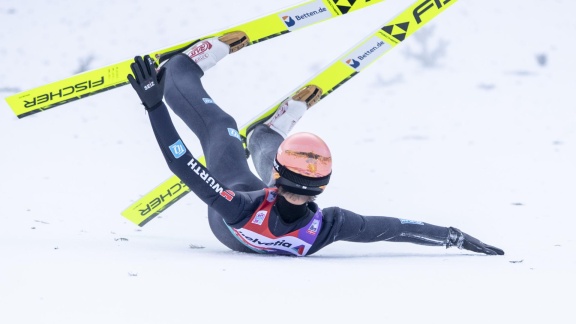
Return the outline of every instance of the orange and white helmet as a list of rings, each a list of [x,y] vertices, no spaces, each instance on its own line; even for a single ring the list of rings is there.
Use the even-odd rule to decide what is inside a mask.
[[[324,141],[319,137],[313,134],[304,132],[302,133],[297,133],[287,137],[281,144],[278,149],[274,164],[276,186],[281,186],[288,191],[297,194],[312,196],[322,193],[329,181],[332,169],[332,159],[330,150]]]

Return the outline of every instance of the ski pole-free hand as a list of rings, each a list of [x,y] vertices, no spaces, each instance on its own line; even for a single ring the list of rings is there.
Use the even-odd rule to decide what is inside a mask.
[[[131,65],[131,68],[133,75],[129,74],[127,77],[132,86],[137,93],[146,109],[148,110],[152,110],[156,108],[162,103],[164,92],[164,67],[162,67],[158,73],[156,70],[156,65],[149,55],[145,55],[143,58],[139,56],[135,57],[134,61]]]
[[[502,249],[486,244],[475,238],[465,233],[454,227],[449,227],[449,241],[447,247],[455,246],[459,248],[479,253],[483,253],[489,255],[504,255],[504,251]]]

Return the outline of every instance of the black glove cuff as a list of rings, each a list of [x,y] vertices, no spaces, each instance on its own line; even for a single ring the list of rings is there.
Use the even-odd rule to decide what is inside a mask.
[[[163,104],[163,101],[159,101],[159,102],[152,106],[153,107],[148,107],[145,105],[144,105],[146,110],[149,111],[155,110],[157,108]]]

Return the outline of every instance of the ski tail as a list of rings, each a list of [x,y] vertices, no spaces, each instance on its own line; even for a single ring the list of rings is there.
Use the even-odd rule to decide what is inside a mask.
[[[322,91],[321,100],[333,92],[405,40],[427,23],[431,21],[442,12],[458,0],[417,0],[405,10],[371,33],[307,81],[300,85],[293,91],[266,110],[262,112],[242,127],[239,132],[244,141],[245,149],[247,135],[257,125],[268,119],[278,108],[283,100],[293,95],[301,89],[310,85],[318,86]],[[173,176],[137,201],[122,212],[122,215],[137,225],[142,226],[161,213],[168,207],[187,194],[191,190],[173,190],[182,184],[178,177]]]
[[[213,37],[217,37],[232,31],[244,31],[250,40],[248,46],[318,23],[383,2],[385,0],[365,0],[349,1],[327,0],[309,0],[304,2],[251,20],[247,22],[168,47],[147,53],[159,63],[165,62],[176,53],[182,51],[198,41]],[[133,57],[114,64],[82,73],[51,83],[7,97],[6,101],[18,118],[23,118],[27,116],[96,94],[104,92],[128,84],[126,76],[131,73],[130,67]],[[346,1],[346,5],[338,4]]]

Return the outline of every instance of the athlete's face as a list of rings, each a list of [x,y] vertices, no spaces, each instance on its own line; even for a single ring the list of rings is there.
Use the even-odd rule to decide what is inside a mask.
[[[301,205],[306,203],[310,200],[309,199],[307,196],[297,195],[287,194],[282,196],[290,203],[294,205]]]

